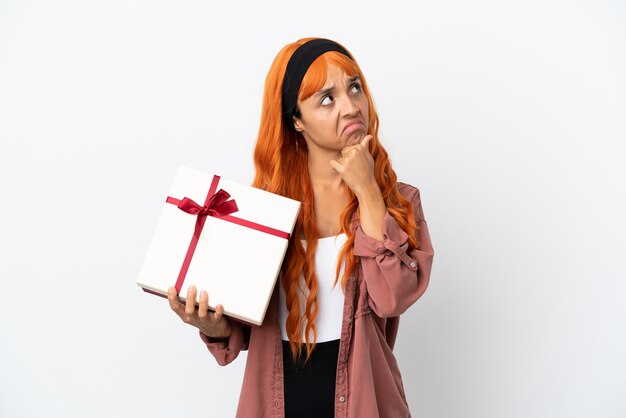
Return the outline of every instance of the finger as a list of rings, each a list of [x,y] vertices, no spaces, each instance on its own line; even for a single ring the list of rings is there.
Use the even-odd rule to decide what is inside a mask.
[[[167,296],[169,304],[172,310],[176,311],[175,312],[179,313],[180,309],[180,305],[181,305],[177,295],[176,289],[173,287],[169,287]]]
[[[342,149],[342,157],[345,158],[353,158],[363,151],[363,148],[360,143],[355,144],[355,145]]]
[[[368,135],[364,136],[361,142],[361,145],[369,149],[369,144],[372,138],[372,135]]]
[[[185,312],[188,316],[189,315],[193,314],[195,310],[196,298],[196,290],[195,286],[190,286],[188,289],[187,293],[187,297],[185,307]]]
[[[344,170],[345,169],[343,165],[337,161],[335,160],[331,160],[330,163],[331,167],[341,174]]]
[[[358,141],[355,145],[345,146],[347,147],[342,148],[341,153],[342,153],[342,157],[347,157],[353,154],[355,154],[354,153],[359,145]]]
[[[201,318],[205,318],[207,314],[208,306],[208,293],[204,290],[200,292],[200,298],[198,312],[198,317]]]
[[[224,310],[223,306],[220,304],[218,304],[215,311],[214,315],[214,319],[217,321],[218,321],[222,318]]]

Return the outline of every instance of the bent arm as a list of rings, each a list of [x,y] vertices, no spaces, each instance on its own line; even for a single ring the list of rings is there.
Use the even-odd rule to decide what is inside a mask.
[[[366,235],[358,224],[355,231],[354,254],[360,257],[363,279],[366,283],[370,308],[381,318],[397,316],[405,312],[425,291],[428,286],[434,253],[426,221],[423,215],[419,190],[415,189],[410,199],[413,205],[415,218],[418,228],[419,249],[408,251],[408,237],[388,211],[385,213],[382,230],[383,241],[377,240]]]

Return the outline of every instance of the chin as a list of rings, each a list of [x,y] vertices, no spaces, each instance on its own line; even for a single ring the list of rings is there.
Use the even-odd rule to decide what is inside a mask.
[[[365,133],[361,132],[355,132],[348,137],[346,141],[346,146],[355,145],[359,143],[365,135]]]

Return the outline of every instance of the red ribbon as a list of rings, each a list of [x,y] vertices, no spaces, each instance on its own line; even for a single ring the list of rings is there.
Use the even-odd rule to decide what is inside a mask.
[[[185,197],[181,200],[170,197],[167,198],[166,202],[177,205],[182,210],[187,213],[201,217],[209,216],[220,217],[228,215],[239,210],[235,201],[235,200],[228,201],[231,195],[221,189],[217,193],[213,195],[205,206],[201,206],[191,199]]]
[[[235,200],[229,200],[230,194],[221,189],[216,193],[215,191],[220,180],[219,176],[214,175],[203,207],[191,199],[185,197],[181,200],[168,196],[165,202],[176,205],[179,208],[187,213],[197,216],[194,232],[176,282],[175,287],[178,295],[184,281],[205,223],[207,215],[234,223],[282,238],[286,239],[290,239],[290,234],[279,230],[232,216],[230,214],[239,210]]]

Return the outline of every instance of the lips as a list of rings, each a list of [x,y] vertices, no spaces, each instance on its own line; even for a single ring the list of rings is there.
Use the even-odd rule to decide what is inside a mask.
[[[365,128],[365,126],[362,120],[354,120],[345,125],[342,132],[344,134],[349,134],[354,132]]]

